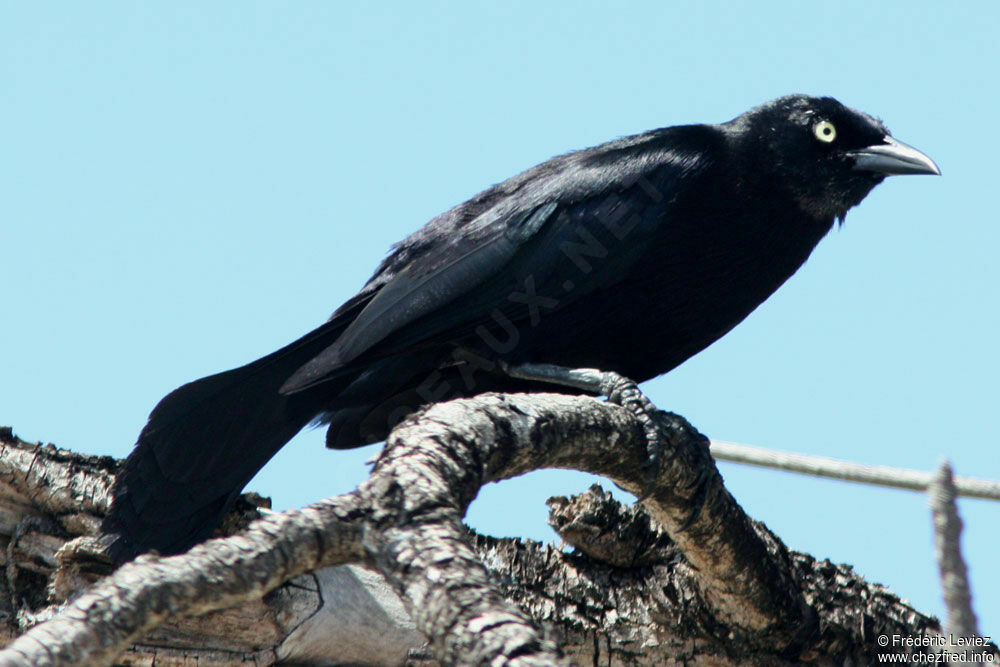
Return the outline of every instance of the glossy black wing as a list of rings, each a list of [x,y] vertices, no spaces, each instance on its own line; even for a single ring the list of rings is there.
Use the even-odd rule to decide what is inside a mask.
[[[283,384],[282,393],[294,393],[326,380],[354,362],[418,348],[435,340],[460,338],[500,311],[518,319],[535,315],[526,300],[540,299],[554,309],[621,280],[646,247],[659,224],[668,223],[669,206],[684,181],[693,177],[706,163],[701,155],[676,150],[668,129],[558,158],[497,186],[430,223],[396,251],[405,261],[385,263],[372,282],[382,281],[375,296],[335,343],[304,365]]]

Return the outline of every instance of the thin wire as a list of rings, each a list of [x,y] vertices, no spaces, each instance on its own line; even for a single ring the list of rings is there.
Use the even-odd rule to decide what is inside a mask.
[[[711,453],[716,459],[853,482],[926,492],[934,480],[936,474],[922,471],[884,466],[864,465],[832,458],[776,451],[764,448],[722,441],[711,441]],[[966,477],[955,477],[954,482],[958,496],[1000,501],[1000,482]]]

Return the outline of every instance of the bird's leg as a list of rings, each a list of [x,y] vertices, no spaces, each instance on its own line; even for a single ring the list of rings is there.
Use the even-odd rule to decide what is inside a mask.
[[[575,369],[549,364],[522,364],[514,366],[503,364],[502,368],[507,375],[514,378],[551,383],[574,388],[593,394],[606,396],[610,402],[623,406],[633,413],[643,428],[646,438],[648,456],[645,465],[646,471],[656,478],[663,449],[662,439],[655,420],[658,410],[640,390],[635,382],[617,373],[587,368]]]
[[[665,419],[670,416],[656,408],[640,390],[635,382],[617,373],[595,369],[575,369],[549,364],[523,364],[515,366],[501,363],[501,367],[508,376],[520,379],[556,384],[581,390],[591,394],[607,396],[609,401],[629,409],[639,421],[645,433],[647,445],[647,458],[643,465],[647,478],[647,491],[638,497],[639,501],[646,499],[652,492],[660,472],[660,465],[669,446],[669,438],[657,424],[669,424]],[[679,530],[685,530],[696,521],[706,500],[710,477],[707,470],[699,470],[691,492],[692,505],[689,516]]]

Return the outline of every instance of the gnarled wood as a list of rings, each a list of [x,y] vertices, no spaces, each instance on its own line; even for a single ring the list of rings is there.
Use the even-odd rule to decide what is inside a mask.
[[[101,543],[84,537],[53,553],[67,538],[93,531],[105,506],[114,464],[18,442],[7,429],[0,438],[0,504],[11,517],[0,528],[7,545],[9,637],[31,627],[0,653],[0,664],[109,664],[115,657],[136,664],[178,664],[196,654],[201,664],[342,663],[553,664],[562,663],[661,664],[676,661],[711,664],[866,663],[882,650],[874,640],[880,634],[938,634],[938,622],[917,612],[880,586],[868,584],[848,568],[789,551],[764,526],[749,519],[724,488],[702,437],[680,417],[661,412],[658,422],[669,455],[654,481],[643,467],[648,447],[641,426],[628,410],[587,397],[539,394],[480,396],[424,408],[395,429],[369,477],[356,491],[284,514],[268,514],[235,536],[209,541],[178,557],[145,556],[100,580],[62,608],[44,605],[99,578]],[[530,542],[477,536],[460,521],[482,484],[547,466],[598,472],[645,497],[641,507],[625,508],[597,488],[573,499],[552,499],[552,523],[574,552]],[[46,490],[47,480],[66,480],[67,490]],[[692,522],[692,506],[702,507]]]

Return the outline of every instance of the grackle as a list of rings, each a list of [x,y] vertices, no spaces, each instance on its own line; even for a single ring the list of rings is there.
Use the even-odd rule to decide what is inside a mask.
[[[153,410],[115,484],[112,508],[103,525],[112,558],[118,563],[150,549],[175,554],[208,537],[246,483],[287,441],[312,420],[328,426],[326,444],[336,450],[381,441],[395,424],[422,404],[489,391],[553,390],[552,378],[533,370],[591,368],[640,381],[665,373],[717,340],[755,309],[803,264],[822,237],[889,174],[940,174],[930,158],[893,138],[880,121],[831,99],[793,95],[757,107],[726,123],[667,127],[558,156],[490,188],[437,217],[394,247],[369,281],[324,324],[281,349],[244,366],[191,382],[168,394]],[[556,390],[575,391],[571,380]]]

